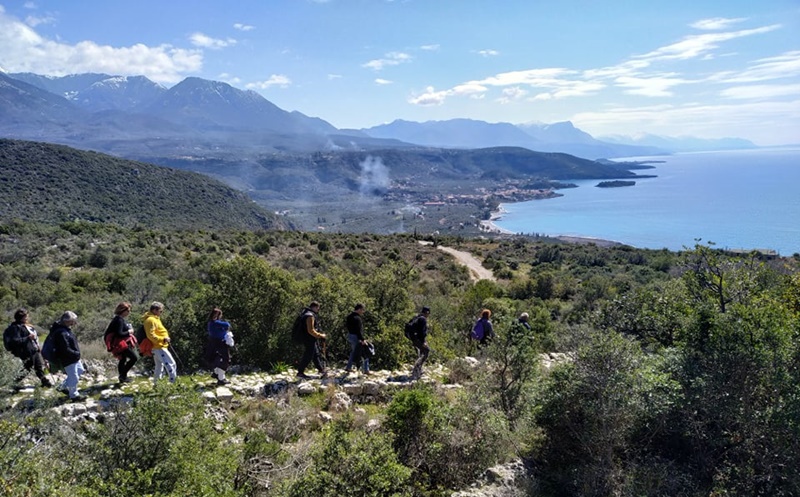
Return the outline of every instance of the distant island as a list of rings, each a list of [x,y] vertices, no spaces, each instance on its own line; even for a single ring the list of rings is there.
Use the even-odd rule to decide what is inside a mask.
[[[623,180],[615,180],[611,181],[603,181],[594,186],[601,188],[611,188],[620,187],[633,186],[637,183],[635,181]]]

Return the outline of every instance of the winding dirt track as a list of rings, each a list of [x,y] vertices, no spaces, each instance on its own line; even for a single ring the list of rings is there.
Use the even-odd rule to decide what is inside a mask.
[[[437,249],[441,250],[453,256],[457,261],[468,269],[470,276],[473,281],[484,279],[495,281],[496,279],[491,271],[483,267],[480,261],[474,256],[467,252],[461,251],[448,247],[438,245]],[[420,244],[427,245],[431,245],[433,242],[425,241],[419,241]]]

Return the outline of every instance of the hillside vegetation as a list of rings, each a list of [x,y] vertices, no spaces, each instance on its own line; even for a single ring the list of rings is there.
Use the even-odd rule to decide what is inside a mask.
[[[166,302],[165,323],[181,356],[184,376],[200,368],[205,316],[212,305],[221,306],[237,337],[237,366],[285,372],[301,354],[289,338],[290,323],[310,299],[321,300],[323,329],[329,333],[328,360],[341,366],[348,353],[343,321],[356,302],[366,303],[365,330],[379,351],[372,368],[392,370],[416,357],[401,329],[422,304],[431,307],[431,362],[448,365],[448,376],[433,380],[463,387],[435,390],[422,384],[362,406],[362,411],[335,412],[331,407],[334,389],[302,399],[292,394],[243,402],[227,412],[205,406],[190,384],[151,391],[97,423],[56,418],[46,397],[15,405],[0,396],[0,426],[6,446],[0,453],[0,487],[9,495],[427,496],[443,496],[467,486],[494,464],[522,457],[535,484],[508,492],[536,496],[680,495],[792,496],[800,489],[800,346],[800,260],[733,256],[702,244],[681,253],[514,238],[490,240],[427,236],[428,241],[472,252],[499,280],[471,282],[465,270],[433,245],[422,245],[412,235],[326,234],[274,231],[134,229],[108,224],[69,221],[56,225],[10,222],[0,225],[0,302],[7,322],[16,307],[26,305],[40,330],[67,308],[79,314],[78,337],[85,350],[98,343],[115,304],[122,299],[134,302],[134,324],[151,300]],[[476,368],[466,368],[461,358],[477,352],[465,337],[480,309],[490,307],[498,338],[480,354]],[[563,352],[570,359],[547,370],[540,367],[541,353]],[[532,332],[522,332],[513,324],[521,311],[530,313]],[[19,362],[4,354],[2,372]],[[0,383],[10,384],[14,372],[0,373]]]
[[[2,208],[2,220],[17,219],[25,221],[60,222],[79,220],[118,224],[124,226],[150,226],[166,228],[228,229],[271,229],[284,227],[275,216],[257,205],[244,194],[206,176],[117,158],[98,153],[82,151],[63,146],[34,142],[0,139],[0,204]]]

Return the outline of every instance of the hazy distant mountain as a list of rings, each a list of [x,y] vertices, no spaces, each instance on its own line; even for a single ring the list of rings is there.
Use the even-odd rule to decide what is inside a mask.
[[[38,137],[42,140],[54,135],[60,136],[67,132],[78,122],[85,117],[85,113],[64,98],[35,86],[9,77],[0,72],[0,133],[6,137]]]
[[[298,112],[291,113],[281,109],[254,91],[245,91],[237,89],[226,83],[192,77],[185,79],[168,90],[145,109],[146,113],[154,115],[198,129],[218,130],[227,128],[256,131],[269,131],[287,134],[318,134],[322,130],[334,132],[336,128],[320,119],[312,119]]]
[[[8,76],[35,86],[68,99],[77,93],[85,90],[95,83],[113,77],[107,74],[97,73],[89,73],[75,74],[59,77],[38,75],[33,73],[10,73]]]
[[[8,75],[13,78],[30,84],[64,97],[87,111],[118,110],[129,110],[136,111],[153,102],[158,97],[167,89],[143,76],[114,76],[92,73],[55,77],[42,76],[31,73],[16,73]]]
[[[659,149],[607,143],[595,139],[588,134],[576,128],[569,122],[550,124],[529,124],[516,126],[509,123],[490,123],[462,118],[443,121],[416,122],[397,120],[391,123],[361,130],[371,136],[396,139],[427,146],[468,149],[507,146],[517,146],[536,151],[566,153],[589,159],[651,154],[665,152]]]
[[[167,91],[164,87],[143,76],[132,76],[126,77],[119,76],[108,78],[94,83],[87,88],[77,93],[70,99],[81,107],[90,111],[114,110],[139,111],[152,103],[159,97]]]
[[[676,137],[668,137],[643,133],[632,137],[623,135],[613,135],[603,136],[602,139],[607,142],[630,145],[655,147],[676,152],[684,152],[718,150],[730,150],[759,148],[749,140],[737,138],[706,139],[686,136]]]
[[[489,123],[482,121],[467,119],[453,119],[444,121],[415,122],[402,120],[396,120],[391,123],[360,130],[368,135],[377,138],[390,138],[402,141],[430,147],[471,149],[499,146],[518,146],[534,150],[538,141],[509,123]]]

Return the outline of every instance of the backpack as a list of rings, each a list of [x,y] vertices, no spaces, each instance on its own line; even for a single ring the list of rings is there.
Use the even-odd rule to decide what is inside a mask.
[[[43,358],[47,361],[51,363],[56,363],[55,343],[55,339],[53,337],[54,334],[51,331],[47,336],[41,348],[41,354]]]
[[[136,330],[134,335],[135,339],[138,343],[139,351],[142,356],[152,356],[152,351],[153,345],[147,336],[145,331],[144,324],[141,324]]]
[[[405,324],[404,334],[406,338],[413,341],[417,338],[419,334],[418,325],[418,320],[419,316],[415,316],[415,317]]]
[[[291,337],[293,342],[298,343],[304,343],[308,334],[307,330],[306,321],[308,315],[305,310],[302,314],[297,317],[293,325],[291,333]]]
[[[484,338],[485,331],[484,326],[484,319],[479,319],[475,324],[470,334],[470,339],[481,340]]]
[[[5,349],[15,355],[16,355],[14,348],[14,344],[12,339],[12,335],[16,330],[16,322],[5,329],[3,336],[3,340]]]

